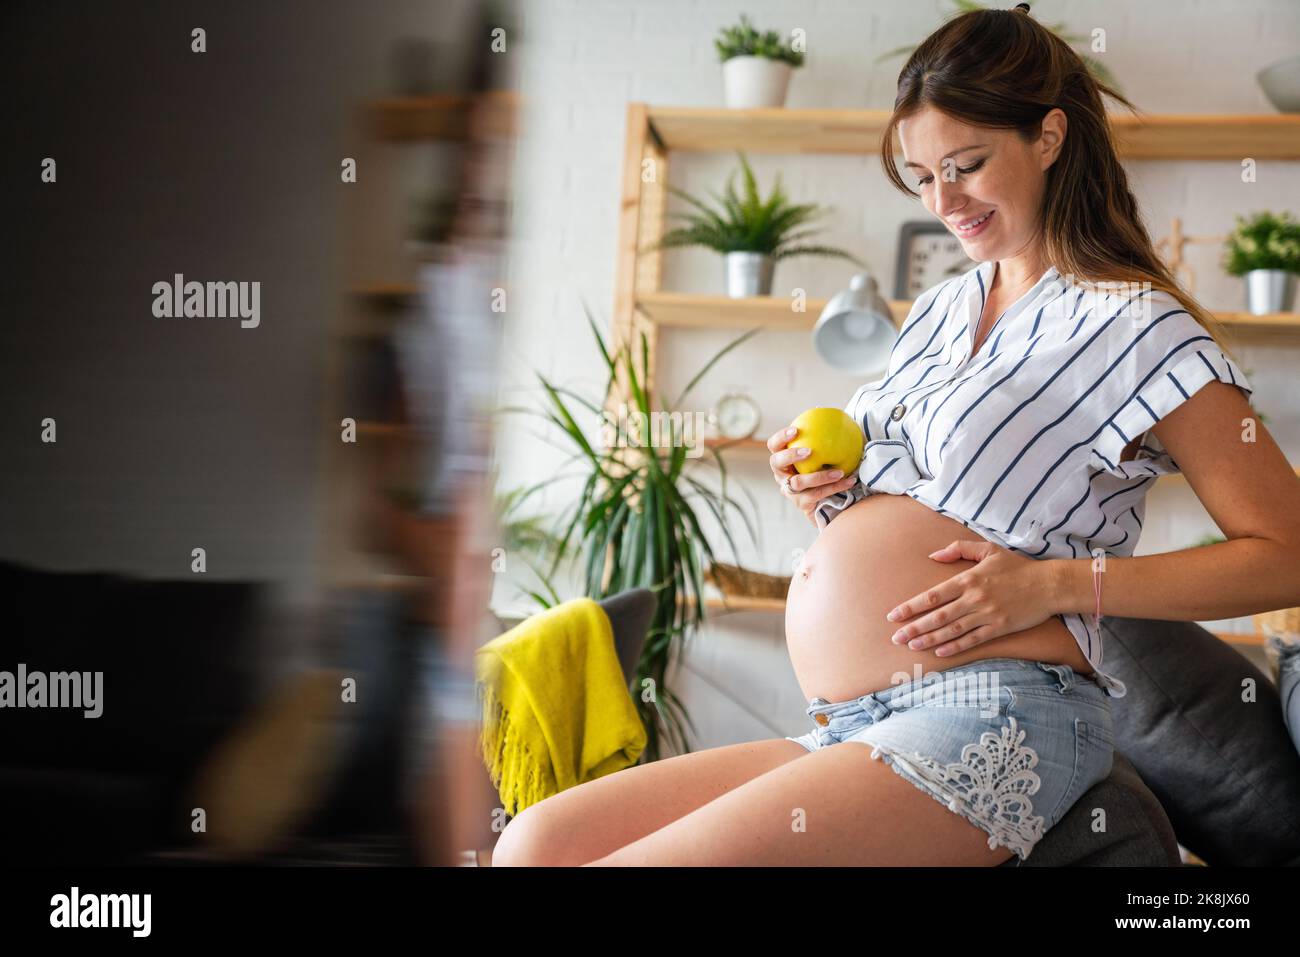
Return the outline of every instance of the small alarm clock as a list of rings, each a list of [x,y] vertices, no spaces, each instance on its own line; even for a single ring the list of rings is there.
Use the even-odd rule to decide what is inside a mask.
[[[732,392],[722,396],[715,405],[711,415],[722,437],[731,440],[749,438],[756,432],[760,424],[761,412],[756,402],[748,395],[742,392]]]

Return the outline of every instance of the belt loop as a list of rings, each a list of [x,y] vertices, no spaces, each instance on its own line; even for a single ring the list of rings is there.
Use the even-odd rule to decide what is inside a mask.
[[[1069,666],[1043,662],[1035,662],[1044,670],[1057,676],[1058,686],[1057,690],[1063,694],[1070,690],[1073,685],[1074,681],[1073,669],[1069,669]]]
[[[881,720],[890,714],[890,709],[885,703],[881,701],[877,693],[869,693],[858,698],[860,705],[866,713],[871,716],[873,723]]]

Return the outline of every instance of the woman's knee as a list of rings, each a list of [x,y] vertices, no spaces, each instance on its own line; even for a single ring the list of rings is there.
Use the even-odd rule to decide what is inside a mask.
[[[507,823],[496,843],[491,856],[492,866],[566,866],[568,862],[561,859],[565,845],[564,838],[553,814],[549,813],[544,801],[524,809]]]

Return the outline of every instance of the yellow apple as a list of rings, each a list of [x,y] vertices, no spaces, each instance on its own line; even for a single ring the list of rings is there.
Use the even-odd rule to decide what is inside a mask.
[[[865,443],[864,435],[859,425],[840,408],[814,407],[800,414],[791,424],[800,431],[786,446],[793,449],[808,447],[812,449],[811,454],[801,460],[796,460],[794,467],[799,473],[804,474],[830,469],[840,469],[846,477],[857,469],[861,462]]]

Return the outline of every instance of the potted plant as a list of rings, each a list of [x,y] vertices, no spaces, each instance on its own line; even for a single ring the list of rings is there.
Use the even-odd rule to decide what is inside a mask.
[[[1291,311],[1294,300],[1296,273],[1300,272],[1300,224],[1287,211],[1277,215],[1266,211],[1255,214],[1248,219],[1237,215],[1237,226],[1227,239],[1225,254],[1225,269],[1231,276],[1246,276],[1247,310],[1254,315]]]
[[[1095,58],[1079,52],[1080,58],[1097,81],[1120,93],[1123,92],[1110,70]],[[1043,26],[1067,43],[1072,45],[1090,39],[1081,35],[1063,33],[1064,24],[1057,23]],[[990,9],[986,5],[970,0],[952,0],[953,4],[952,16],[977,10]],[[896,48],[883,54],[877,58],[877,62],[900,55],[909,55],[916,49],[916,44]]]
[[[774,268],[777,261],[794,256],[813,255],[844,258],[863,266],[862,261],[841,249],[819,245],[799,245],[802,241],[815,234],[815,229],[798,230],[829,210],[812,204],[790,204],[782,187],[779,172],[772,192],[766,200],[760,198],[754,175],[743,153],[739,153],[744,179],[744,196],[737,195],[734,188],[735,171],[729,176],[724,197],[709,192],[721,206],[712,210],[696,197],[669,185],[669,190],[697,208],[699,213],[674,213],[670,215],[685,219],[689,225],[668,231],[651,249],[701,245],[724,255],[727,295],[733,298],[770,295]]]
[[[690,716],[668,686],[668,676],[679,645],[705,620],[704,569],[714,561],[714,548],[700,526],[699,508],[708,510],[735,555],[729,509],[739,512],[753,541],[758,542],[757,524],[728,492],[726,464],[716,449],[704,447],[702,430],[695,436],[701,456],[691,457],[682,416],[663,412],[645,385],[648,377],[648,348],[644,334],[640,338],[640,370],[626,344],[611,353],[588,312],[587,316],[608,378],[603,400],[587,398],[554,384],[538,373],[548,403],[545,411],[514,406],[503,410],[541,416],[560,430],[560,446],[573,453],[560,468],[578,460],[582,466],[577,475],[553,474],[535,484],[537,488],[575,477],[583,479],[581,494],[558,516],[551,568],[545,579],[553,580],[561,562],[571,556],[580,560],[586,596],[599,600],[630,588],[647,587],[655,593],[656,607],[634,681],[634,698],[648,734],[643,760],[656,760],[661,754],[661,731],[669,735],[678,754],[690,751],[685,731]],[[578,422],[588,414],[600,417],[604,433],[611,397],[627,394],[631,403],[629,414],[668,423],[667,441],[628,444],[591,442]],[[679,409],[693,388],[721,357],[760,330],[744,333],[717,352],[691,380],[669,409]],[[713,489],[700,474],[702,466],[715,468],[719,487]],[[626,391],[615,393],[620,376]]]
[[[784,107],[792,69],[803,65],[803,53],[784,43],[777,32],[758,33],[745,15],[741,15],[740,25],[722,29],[714,42],[723,66],[725,103],[730,108]]]

